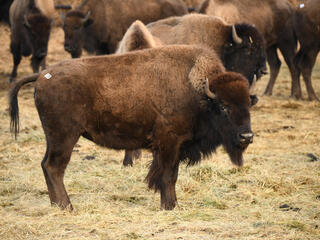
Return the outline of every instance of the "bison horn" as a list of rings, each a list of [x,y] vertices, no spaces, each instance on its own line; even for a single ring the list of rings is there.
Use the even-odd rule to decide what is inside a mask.
[[[60,16],[62,20],[63,23],[65,20],[65,16],[61,13],[63,12],[60,12]]]
[[[212,99],[215,99],[216,97],[214,93],[212,92],[211,91],[209,87],[209,82],[207,77],[205,80],[205,92],[208,97]]]
[[[26,27],[30,28],[31,27],[28,21],[28,19],[26,15],[24,15],[24,23]]]
[[[257,78],[255,73],[253,79],[253,80],[249,90],[249,94],[252,95],[256,94],[255,93],[256,84]]]
[[[88,12],[82,21],[84,24],[89,18],[91,13],[89,10]]]
[[[242,43],[242,39],[238,36],[235,28],[235,25],[232,25],[232,37],[234,42],[238,44],[241,44]]]

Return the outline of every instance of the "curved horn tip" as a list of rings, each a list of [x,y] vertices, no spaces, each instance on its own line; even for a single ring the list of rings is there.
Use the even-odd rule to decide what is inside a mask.
[[[30,25],[28,21],[27,15],[25,13],[24,18],[24,22],[26,26],[30,28]]]
[[[243,40],[239,37],[236,31],[235,25],[232,25],[232,37],[234,42],[238,44],[241,44]]]
[[[60,16],[63,22],[65,21],[65,16],[61,13],[63,12],[60,12]]]
[[[252,83],[249,89],[249,93],[250,95],[254,95],[255,93],[255,89],[256,87],[257,77],[255,73],[252,81]]]
[[[205,92],[208,97],[212,99],[215,99],[216,97],[216,95],[212,92],[211,92],[208,79],[206,76],[205,83]]]

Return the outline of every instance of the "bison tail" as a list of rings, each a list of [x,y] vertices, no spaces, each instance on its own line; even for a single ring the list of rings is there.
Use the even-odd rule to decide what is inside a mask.
[[[11,117],[10,124],[10,130],[12,134],[13,132],[16,140],[17,136],[17,135],[19,131],[19,111],[17,95],[21,87],[26,84],[31,82],[35,82],[39,75],[39,73],[38,73],[25,77],[12,83],[12,86],[9,93],[9,105],[10,119]]]

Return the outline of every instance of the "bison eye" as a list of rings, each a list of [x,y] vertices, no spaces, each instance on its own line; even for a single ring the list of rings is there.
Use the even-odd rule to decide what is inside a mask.
[[[230,107],[226,105],[222,104],[220,104],[220,110],[225,113],[228,114],[230,113]]]

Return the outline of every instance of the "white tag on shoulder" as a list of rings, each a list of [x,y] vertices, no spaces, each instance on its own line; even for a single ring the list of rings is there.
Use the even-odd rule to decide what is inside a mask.
[[[303,2],[301,5],[300,3],[300,8],[304,8],[305,4]]]
[[[43,76],[47,79],[49,79],[53,76],[49,73],[48,73]]]

